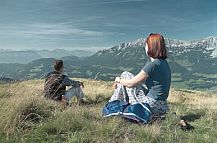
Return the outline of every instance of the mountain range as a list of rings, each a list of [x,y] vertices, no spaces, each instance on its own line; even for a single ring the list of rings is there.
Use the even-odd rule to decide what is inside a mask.
[[[170,62],[172,70],[175,73],[190,71],[194,72],[205,73],[210,73],[217,74],[217,69],[215,66],[217,63],[217,37],[209,37],[199,40],[189,41],[185,41],[170,39],[166,39],[166,43],[168,50],[168,57],[169,55],[168,61]],[[93,60],[95,64],[105,65],[110,66],[117,65],[115,66],[134,67],[139,67],[144,65],[144,62],[147,62],[147,57],[144,52],[145,44],[145,39],[139,39],[133,42],[123,43],[113,47],[109,49],[99,51],[91,57],[88,57],[89,61]]]
[[[217,67],[216,69],[217,61],[217,37],[212,36],[199,40],[187,41],[171,39],[165,39],[168,50],[168,60],[173,74],[172,77],[173,85],[185,88],[192,89],[217,89]],[[144,37],[139,39],[131,42],[122,43],[118,45],[108,49],[101,50],[90,56],[84,57],[80,57],[72,55],[68,55],[60,58],[64,60],[65,68],[65,73],[71,77],[75,77],[92,78],[104,80],[114,80],[114,77],[119,75],[126,70],[131,72],[135,74],[138,73],[149,60],[144,51],[145,45],[145,41]],[[43,58],[41,59],[32,61],[27,64],[0,64],[1,69],[0,71],[4,76],[12,78],[27,79],[39,78],[43,77],[46,73],[52,70],[52,66],[53,58]]]

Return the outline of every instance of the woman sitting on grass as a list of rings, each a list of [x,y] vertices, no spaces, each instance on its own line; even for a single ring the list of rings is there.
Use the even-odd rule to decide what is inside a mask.
[[[109,102],[116,100],[126,101],[132,105],[138,103],[147,103],[150,107],[152,116],[160,116],[168,111],[167,98],[168,98],[171,80],[171,71],[167,61],[166,62],[167,54],[164,37],[159,34],[150,34],[146,40],[146,44],[145,51],[147,55],[151,61],[146,65],[144,67],[135,77],[132,73],[127,72],[123,72],[120,77],[116,77],[115,82],[115,90]],[[126,93],[129,96],[125,96]]]

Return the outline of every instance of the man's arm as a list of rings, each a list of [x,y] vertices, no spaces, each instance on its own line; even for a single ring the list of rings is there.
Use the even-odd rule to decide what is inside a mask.
[[[67,86],[80,87],[82,85],[84,84],[79,81],[72,80],[66,76],[65,76],[63,80],[63,84]]]

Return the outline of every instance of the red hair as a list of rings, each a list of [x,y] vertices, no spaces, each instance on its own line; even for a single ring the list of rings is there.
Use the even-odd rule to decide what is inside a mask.
[[[153,58],[156,59],[166,59],[167,57],[167,53],[164,37],[161,35],[157,33],[152,33],[147,37],[146,42],[148,46],[148,48],[147,52],[148,56]]]

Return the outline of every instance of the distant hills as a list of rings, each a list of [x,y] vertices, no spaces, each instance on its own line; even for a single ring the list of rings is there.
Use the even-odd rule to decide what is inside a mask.
[[[0,84],[5,83],[9,83],[16,82],[14,80],[10,78],[0,77]]]
[[[85,57],[93,55],[96,52],[84,50],[69,50],[59,49],[55,49],[53,50],[25,50],[21,51],[7,50],[0,50],[0,63],[15,63],[26,64],[34,60],[40,59],[43,58],[59,58],[67,56],[72,56],[72,55],[80,57]]]
[[[199,40],[189,41],[185,41],[170,39],[166,39],[166,46],[167,44],[169,58],[167,59],[169,63],[173,73],[172,77],[173,85],[181,88],[194,89],[206,89],[217,90],[217,67],[216,69],[217,61],[217,37],[209,37]],[[145,53],[144,49],[145,45],[145,39],[142,38],[135,41],[126,43],[122,43],[109,49],[101,50],[90,56],[84,57],[80,57],[72,55],[67,55],[60,58],[63,59],[65,64],[65,73],[71,77],[75,77],[94,78],[104,80],[114,80],[114,77],[119,75],[126,70],[131,72],[135,74],[139,72],[145,64],[149,60]],[[7,77],[13,78],[26,79],[42,78],[45,74],[52,70],[52,66],[53,58],[43,58],[41,59],[32,61],[27,64],[0,64],[0,72]]]

